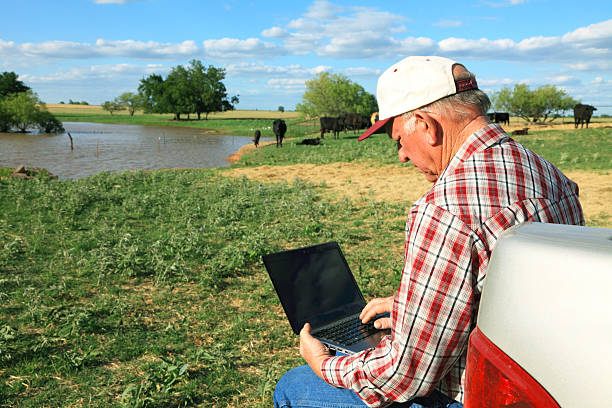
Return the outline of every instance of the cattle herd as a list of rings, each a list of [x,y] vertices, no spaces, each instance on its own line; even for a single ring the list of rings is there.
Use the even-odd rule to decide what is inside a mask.
[[[335,139],[339,138],[339,133],[342,131],[353,130],[353,131],[370,128],[371,124],[370,118],[364,115],[353,113],[349,113],[334,117],[320,117],[320,137],[324,139],[324,134],[328,132],[332,132]]]
[[[374,112],[369,119],[367,116],[353,113],[345,114],[335,117],[324,116],[320,118],[320,138],[324,138],[325,133],[332,132],[335,139],[338,139],[340,132],[351,130],[355,131],[359,130],[366,129],[375,123],[378,119],[378,112]],[[587,128],[593,113],[597,109],[593,106],[584,104],[577,104],[573,108],[575,129],[580,123],[581,129],[585,123]],[[287,128],[285,121],[277,118],[273,123],[273,130],[276,137],[276,146],[281,147]],[[506,112],[494,112],[486,114],[492,122],[509,125],[510,114]],[[256,148],[258,146],[261,135],[260,131],[256,129],[253,141]],[[319,145],[320,139],[306,139],[301,144]],[[528,127],[511,132],[516,135],[526,135],[528,131]],[[375,133],[384,133],[385,129],[381,128]]]

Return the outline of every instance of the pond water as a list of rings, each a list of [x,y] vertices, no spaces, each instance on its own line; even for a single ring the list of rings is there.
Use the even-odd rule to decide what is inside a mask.
[[[72,135],[74,150],[70,150],[70,139],[67,134],[9,133],[0,133],[0,166],[13,168],[23,164],[27,167],[36,167],[45,168],[62,179],[79,178],[98,173],[104,170],[116,171],[131,170],[151,170],[165,168],[202,168],[221,167],[229,165],[226,158],[237,151],[243,146],[252,142],[252,138],[247,136],[205,135],[201,129],[124,125],[72,122],[63,122],[64,128]]]

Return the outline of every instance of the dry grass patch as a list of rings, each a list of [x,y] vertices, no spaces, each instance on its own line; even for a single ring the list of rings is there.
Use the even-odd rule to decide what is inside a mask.
[[[326,188],[330,193],[337,194],[357,201],[364,199],[393,203],[414,202],[431,188],[431,184],[411,165],[405,167],[389,166],[371,166],[362,164],[342,163],[332,163],[323,165],[305,164],[300,164],[285,166],[262,166],[250,168],[238,168],[229,170],[227,174],[237,177],[245,176],[250,179],[268,182],[293,182],[296,178]]]
[[[431,188],[431,184],[412,166],[401,167],[393,166],[371,166],[362,164],[342,163],[333,163],[324,165],[302,164],[283,166],[266,166],[229,169],[225,174],[235,177],[245,176],[250,179],[267,182],[291,182],[298,179],[312,183],[321,187],[323,191],[333,196],[347,197],[358,202],[364,199],[393,203],[413,203]],[[612,228],[612,173],[608,171],[572,171],[565,174],[579,185],[581,201],[588,226],[597,219],[605,227]]]

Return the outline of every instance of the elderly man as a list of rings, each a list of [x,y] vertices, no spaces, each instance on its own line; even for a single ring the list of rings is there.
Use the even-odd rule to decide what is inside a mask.
[[[300,333],[300,353],[309,365],[290,370],[278,383],[274,395],[275,406],[317,406],[332,407],[384,406],[397,401],[413,407],[460,407],[463,401],[467,342],[478,312],[479,301],[490,255],[496,241],[503,231],[515,225],[529,221],[584,225],[577,184],[569,180],[553,165],[508,137],[500,126],[490,123],[486,114],[490,104],[488,97],[477,88],[475,77],[462,65],[446,58],[432,57],[409,57],[390,67],[379,79],[377,90],[380,120],[358,139],[363,140],[383,126],[398,145],[398,155],[401,162],[411,161],[434,186],[411,207],[406,224],[405,261],[400,287],[392,297],[370,301],[360,314],[364,323],[380,313],[390,312],[392,317],[375,321],[377,328],[391,328],[391,333],[374,348],[349,356],[332,356],[320,342],[310,335],[310,327],[307,323]]]

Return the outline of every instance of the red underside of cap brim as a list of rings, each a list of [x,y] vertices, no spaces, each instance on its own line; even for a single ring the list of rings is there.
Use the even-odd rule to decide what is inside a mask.
[[[388,118],[386,119],[377,121],[376,123],[360,136],[358,137],[358,141],[361,141],[365,139],[378,130],[382,127],[386,125],[386,123],[393,118]]]

